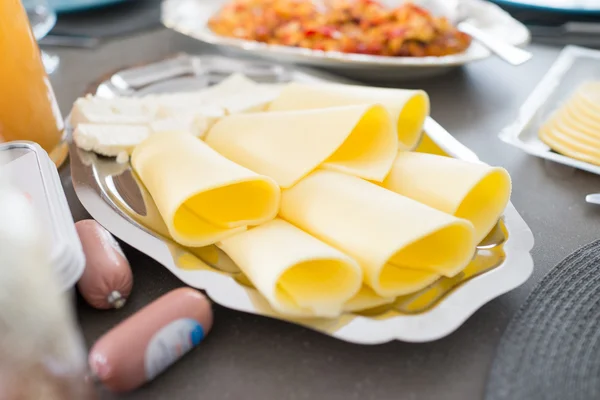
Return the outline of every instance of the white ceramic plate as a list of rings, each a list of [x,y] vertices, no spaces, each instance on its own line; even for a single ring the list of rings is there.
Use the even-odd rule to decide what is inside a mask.
[[[543,78],[520,109],[517,119],[500,133],[500,138],[507,143],[519,148],[530,154],[553,161],[600,175],[600,166],[572,158],[555,152],[538,138],[538,133],[540,128],[556,109],[557,110],[579,85],[587,81],[600,81],[600,51],[576,46],[567,46],[563,50],[550,69]]]
[[[374,344],[397,340],[412,342],[424,342],[438,339],[451,333],[479,308],[492,299],[521,285],[532,274],[533,262],[529,252],[533,245],[533,235],[512,205],[508,206],[503,220],[480,246],[476,259],[463,274],[451,279],[444,278],[423,291],[404,297],[393,304],[360,313],[347,313],[335,319],[289,319],[273,311],[258,291],[248,285],[238,268],[228,257],[213,245],[198,255],[162,236],[150,227],[163,223],[150,196],[132,172],[129,164],[117,164],[114,159],[104,158],[78,149],[71,144],[71,171],[75,190],[82,204],[95,219],[120,239],[156,260],[189,286],[205,290],[214,302],[232,309],[290,321],[345,341],[362,344]],[[219,57],[192,57],[183,55],[174,59],[118,73],[99,85],[97,94],[105,97],[142,94],[198,88],[217,81],[233,72],[242,72],[257,80],[275,82],[293,80],[307,82],[339,79],[309,70],[291,69],[272,64],[251,62]],[[426,124],[427,135],[441,150],[454,157],[476,162],[478,156],[456,140],[433,120],[429,119]]]
[[[228,38],[214,34],[207,26],[208,21],[227,0],[165,0],[162,7],[162,20],[164,25],[181,33],[229,51],[241,52],[281,62],[299,64],[315,67],[322,67],[342,72],[347,76],[367,78],[371,80],[381,80],[426,77],[443,73],[454,67],[478,60],[485,59],[492,54],[475,40],[467,51],[459,54],[440,57],[393,57],[352,54],[337,52],[327,52],[286,46],[272,45],[251,41]],[[492,35],[518,46],[528,43],[531,38],[528,29],[496,5],[480,0],[435,0],[436,5],[441,3],[440,11],[454,20],[465,20]],[[420,0],[427,5],[434,0]]]

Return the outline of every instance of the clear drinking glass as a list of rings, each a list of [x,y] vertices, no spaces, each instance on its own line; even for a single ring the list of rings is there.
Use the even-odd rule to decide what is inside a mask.
[[[26,10],[35,38],[38,42],[47,35],[54,26],[56,22],[57,17],[55,12],[49,4],[48,0],[21,0]],[[50,74],[55,71],[59,64],[59,60],[58,56],[49,54],[43,51],[42,52],[42,60],[47,73]]]
[[[46,150],[57,166],[62,164],[68,153],[64,124],[51,84],[42,61],[42,56],[37,43],[31,31],[29,19],[21,0],[0,0],[0,142],[8,142],[18,140],[29,140],[37,143]]]

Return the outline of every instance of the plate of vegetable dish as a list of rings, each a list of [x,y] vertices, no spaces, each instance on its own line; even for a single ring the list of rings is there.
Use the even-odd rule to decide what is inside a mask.
[[[374,79],[401,78],[413,78],[435,75],[464,64],[489,57],[491,53],[488,49],[457,28],[458,22],[468,22],[489,34],[516,46],[528,43],[530,35],[526,27],[495,5],[482,0],[422,1],[415,2],[364,0],[215,0],[210,2],[201,0],[167,0],[163,3],[162,20],[167,27],[204,42],[219,46],[222,50],[240,52],[282,62],[334,69],[352,76],[370,77]]]

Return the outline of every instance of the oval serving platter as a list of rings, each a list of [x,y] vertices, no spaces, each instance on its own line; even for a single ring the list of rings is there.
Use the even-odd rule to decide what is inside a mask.
[[[458,66],[489,57],[491,53],[487,48],[474,41],[466,52],[440,57],[394,57],[324,51],[269,44],[220,36],[212,32],[208,26],[208,21],[228,0],[165,0],[162,5],[162,21],[165,26],[178,32],[204,42],[217,46],[223,50],[257,56],[278,62],[298,64],[313,67],[327,68],[342,73],[347,76],[366,78],[373,80],[424,78],[444,73]],[[466,21],[492,36],[500,38],[515,46],[526,45],[530,40],[529,30],[522,24],[496,5],[480,0],[454,0],[459,18],[455,22]]]
[[[82,204],[95,219],[120,239],[156,260],[189,286],[204,290],[214,302],[229,308],[293,322],[345,341],[362,344],[376,344],[396,340],[411,342],[424,342],[438,339],[451,333],[479,308],[492,299],[521,285],[532,274],[533,262],[529,252],[533,246],[533,236],[529,228],[510,203],[496,227],[480,245],[476,256],[464,272],[453,278],[443,278],[420,292],[399,298],[392,304],[354,313],[347,313],[336,319],[291,319],[276,313],[229,258],[215,246],[191,249],[180,246],[167,238],[166,229],[150,196],[132,171],[129,164],[119,164],[114,160],[81,150],[71,143],[71,169],[74,188]],[[315,82],[327,80],[344,81],[320,72],[284,67],[270,63],[239,60],[214,56],[197,56],[181,55],[174,58],[148,65],[118,72],[97,86],[95,93],[102,97],[127,96],[198,89],[217,82],[232,73],[240,72],[257,81],[264,82],[283,82],[292,81]],[[471,161],[478,161],[475,154],[456,140],[432,119],[428,119],[425,128],[427,134],[417,150],[447,155]]]

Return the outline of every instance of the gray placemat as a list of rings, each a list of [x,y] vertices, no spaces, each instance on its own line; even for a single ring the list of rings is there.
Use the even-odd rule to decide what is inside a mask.
[[[490,374],[485,396],[486,400],[600,400],[600,241],[596,241],[578,250],[560,263],[539,283],[510,323],[500,342]]]
[[[59,15],[57,23],[51,33],[59,35],[69,35],[86,36],[98,38],[107,38],[135,33],[141,31],[148,30],[160,26],[160,0],[130,0],[126,2],[82,12],[63,14]]]

